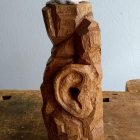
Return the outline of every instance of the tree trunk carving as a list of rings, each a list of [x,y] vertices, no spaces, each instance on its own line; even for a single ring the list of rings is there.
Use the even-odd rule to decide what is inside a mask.
[[[102,79],[101,60],[100,30],[98,24],[94,21],[92,12],[92,8],[90,3],[81,3],[77,5],[47,4],[43,9],[43,14],[44,20],[48,34],[53,44],[52,53],[50,58],[45,69],[43,82],[41,86],[41,90],[43,99],[43,105],[42,110],[45,123],[48,133],[49,140],[104,140],[103,121],[103,106],[101,84]]]

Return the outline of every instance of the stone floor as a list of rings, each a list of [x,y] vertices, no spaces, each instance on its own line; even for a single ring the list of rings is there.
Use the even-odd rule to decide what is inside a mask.
[[[41,114],[41,109],[42,101],[41,96],[39,91],[0,91],[0,140],[47,140],[47,133],[45,129]],[[140,140],[140,92],[130,92],[104,92],[104,116],[105,136],[105,140]]]

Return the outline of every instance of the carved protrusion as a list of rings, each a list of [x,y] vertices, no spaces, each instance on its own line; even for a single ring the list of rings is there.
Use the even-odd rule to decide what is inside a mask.
[[[80,118],[85,118],[89,116],[93,109],[91,100],[92,90],[92,83],[91,70],[89,66],[83,65],[72,64],[65,67],[60,71],[59,72],[54,82],[55,93],[56,99],[61,106],[68,112],[74,116]]]

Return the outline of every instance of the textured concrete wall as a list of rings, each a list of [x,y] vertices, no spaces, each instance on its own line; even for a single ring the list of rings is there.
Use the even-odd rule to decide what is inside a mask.
[[[42,77],[43,71],[45,67],[46,61],[50,55],[50,52],[52,45],[50,41],[47,36],[44,25],[42,16],[41,9],[45,4],[46,0],[38,1],[40,0],[26,0],[22,1],[16,0],[8,1],[10,0],[1,0],[0,3],[0,89],[38,89],[42,81]],[[94,13],[96,19],[100,24],[101,29],[102,33],[102,62],[104,75],[103,84],[103,90],[124,90],[124,86],[126,81],[130,79],[136,78],[140,78],[140,26],[140,1],[138,0],[103,0],[92,0],[93,7]]]

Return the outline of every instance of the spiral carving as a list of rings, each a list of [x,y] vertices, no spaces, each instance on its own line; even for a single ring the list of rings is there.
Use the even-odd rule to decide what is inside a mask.
[[[89,66],[81,65],[76,65],[72,64],[74,65],[69,65],[65,67],[60,71],[56,77],[54,82],[55,94],[57,100],[62,107],[68,112],[76,117],[80,118],[84,118],[88,116],[92,111],[93,109],[90,96],[92,94],[91,90],[91,86],[92,82],[90,78],[90,74]]]

